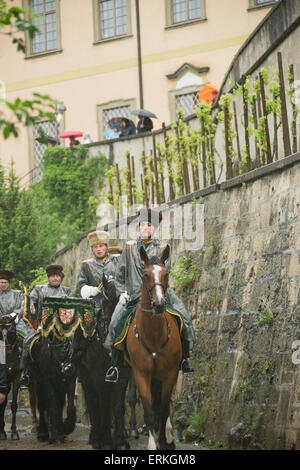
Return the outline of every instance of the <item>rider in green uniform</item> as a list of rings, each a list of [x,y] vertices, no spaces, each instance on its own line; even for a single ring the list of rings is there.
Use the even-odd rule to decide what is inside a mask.
[[[17,333],[23,337],[28,333],[29,329],[22,318],[23,312],[23,296],[21,290],[11,289],[11,282],[14,277],[14,273],[11,271],[1,269],[0,272],[0,319],[2,315],[3,316],[14,313],[16,314],[15,320]]]
[[[48,279],[48,283],[36,285],[32,290],[30,294],[31,304],[31,309],[35,312],[40,323],[41,323],[42,315],[43,299],[46,297],[54,297],[61,298],[72,297],[72,293],[71,288],[61,285],[64,278],[63,268],[61,265],[53,264],[46,267],[45,269]],[[32,341],[38,333],[31,329],[26,336],[24,342],[23,351],[21,359],[21,368],[25,371],[21,381],[22,385],[29,385],[32,374],[32,362],[29,356],[29,349]]]
[[[142,272],[144,265],[139,252],[141,246],[143,246],[149,257],[154,256],[159,256],[163,251],[160,240],[155,237],[155,232],[158,227],[161,220],[161,212],[149,209],[142,209],[139,214],[139,236],[137,240],[132,240],[127,242],[124,250],[118,261],[116,276],[116,286],[118,294],[120,294],[120,300],[114,311],[109,328],[109,332],[104,345],[108,350],[112,347],[123,327],[130,311],[132,311],[132,307],[138,303],[141,292]],[[188,313],[184,305],[171,288],[169,286],[166,291],[166,305],[179,313],[183,321],[182,341],[183,351],[182,372],[193,372],[193,368],[188,364],[189,351],[193,348],[195,337],[192,323]],[[117,382],[119,375],[118,363],[120,359],[119,357],[122,353],[112,348],[112,363],[107,372],[105,380],[109,382]],[[171,263],[170,258],[165,263],[168,270],[170,271]]]
[[[117,260],[118,256],[115,256],[109,253],[110,248],[108,247],[109,243],[109,233],[105,231],[96,231],[88,233],[88,240],[92,252],[92,256],[82,262],[77,283],[77,294],[84,299],[93,299],[98,316],[101,315],[103,295],[102,281],[103,273],[109,278],[114,278]],[[87,343],[83,340],[81,335],[75,332],[73,343],[72,360],[64,367],[63,372],[69,375],[74,373],[76,369],[76,365],[85,349]]]

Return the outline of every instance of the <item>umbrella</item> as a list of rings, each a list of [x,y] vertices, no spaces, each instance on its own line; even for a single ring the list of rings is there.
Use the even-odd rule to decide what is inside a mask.
[[[139,115],[151,118],[157,118],[157,116],[153,113],[147,110],[143,109],[138,109],[130,112],[133,114],[138,115]]]
[[[215,102],[216,98],[216,96],[218,93],[218,88],[213,85],[209,84],[207,84],[198,92],[198,96],[199,100],[207,102],[205,101],[207,101],[211,103]]]
[[[125,120],[128,126],[128,124],[129,124],[135,127],[135,125],[132,120],[131,120],[126,117],[113,117],[108,121],[108,125],[111,127],[116,124],[116,125],[120,126],[122,120]]]
[[[81,137],[83,134],[83,132],[79,131],[70,130],[72,131],[67,131],[63,133],[58,137],[63,138],[68,138],[72,136],[77,137]]]

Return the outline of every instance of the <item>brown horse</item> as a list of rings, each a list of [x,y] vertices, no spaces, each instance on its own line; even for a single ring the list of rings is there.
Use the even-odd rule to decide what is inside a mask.
[[[159,449],[175,449],[171,423],[169,416],[171,394],[176,383],[182,356],[182,350],[179,330],[173,317],[166,312],[165,292],[168,286],[168,271],[164,264],[169,257],[170,249],[168,244],[160,257],[149,258],[142,246],[140,250],[140,255],[145,264],[142,274],[141,298],[134,317],[129,328],[127,340],[127,348],[130,358],[130,363],[132,367],[137,388],[143,404],[145,423],[149,431],[148,450],[158,449],[154,437],[154,432],[159,432],[158,443]]]

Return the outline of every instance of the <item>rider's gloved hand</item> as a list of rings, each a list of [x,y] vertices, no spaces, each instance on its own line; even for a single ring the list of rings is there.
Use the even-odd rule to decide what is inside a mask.
[[[124,305],[128,302],[130,298],[128,294],[126,293],[128,292],[125,292],[121,294],[119,300],[119,302],[123,305]]]
[[[93,297],[99,294],[100,292],[98,288],[93,286],[84,285],[81,289],[80,294],[81,292],[81,297],[85,299],[88,299],[89,297]]]

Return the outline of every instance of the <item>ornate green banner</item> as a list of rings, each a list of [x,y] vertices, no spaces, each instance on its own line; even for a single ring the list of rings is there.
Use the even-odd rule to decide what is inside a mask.
[[[85,337],[91,337],[95,333],[97,321],[94,304],[93,301],[75,298],[65,298],[45,297],[43,301],[42,316],[41,326],[42,328],[42,336],[48,336],[51,330],[58,339],[66,338],[71,335],[76,330],[79,324]]]

